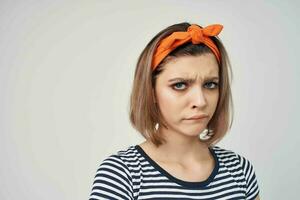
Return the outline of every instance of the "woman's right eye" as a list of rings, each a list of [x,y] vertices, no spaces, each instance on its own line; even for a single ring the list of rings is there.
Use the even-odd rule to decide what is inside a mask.
[[[177,83],[176,83],[172,85],[175,90],[184,90],[185,88],[184,86],[184,88],[180,86],[185,85],[187,84],[183,82],[179,82]],[[179,86],[179,87],[178,88],[178,86]]]

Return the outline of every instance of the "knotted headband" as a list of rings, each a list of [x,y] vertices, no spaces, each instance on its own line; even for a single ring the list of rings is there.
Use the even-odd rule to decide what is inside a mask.
[[[154,54],[152,62],[152,70],[154,71],[155,69],[162,60],[172,51],[177,47],[183,44],[191,41],[194,45],[195,44],[203,43],[210,48],[215,55],[220,65],[221,58],[219,50],[210,37],[211,36],[217,36],[221,31],[223,27],[222,25],[218,24],[216,24],[210,25],[204,28],[202,28],[195,24],[191,24],[188,28],[186,32],[174,32],[166,38],[162,39],[157,48]]]

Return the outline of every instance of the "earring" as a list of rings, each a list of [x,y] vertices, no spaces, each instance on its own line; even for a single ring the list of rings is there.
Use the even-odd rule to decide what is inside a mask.
[[[205,141],[209,139],[213,136],[214,133],[212,129],[208,129],[206,128],[203,132],[199,133],[201,134],[199,135],[201,140]]]
[[[156,132],[157,131],[159,127],[159,123],[156,123],[155,128]]]

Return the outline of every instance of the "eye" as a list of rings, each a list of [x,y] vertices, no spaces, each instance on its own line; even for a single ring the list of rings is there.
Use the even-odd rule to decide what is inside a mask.
[[[181,86],[183,85],[187,85],[186,84],[185,82],[179,82],[174,84],[173,83],[172,88],[174,88],[176,90],[183,90],[186,88]]]
[[[205,84],[208,85],[209,90],[210,89],[214,89],[218,87],[218,83],[216,82],[209,82]]]

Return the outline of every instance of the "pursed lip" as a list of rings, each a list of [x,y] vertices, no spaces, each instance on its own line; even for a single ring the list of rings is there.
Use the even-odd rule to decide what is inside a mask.
[[[200,119],[208,117],[208,115],[206,114],[198,114],[200,115],[195,115],[189,118],[186,119],[188,120],[193,120]]]

